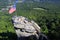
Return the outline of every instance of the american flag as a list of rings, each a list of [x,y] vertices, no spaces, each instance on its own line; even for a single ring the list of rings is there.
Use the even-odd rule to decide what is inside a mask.
[[[14,5],[10,8],[9,13],[10,14],[11,14],[16,11],[16,5]]]

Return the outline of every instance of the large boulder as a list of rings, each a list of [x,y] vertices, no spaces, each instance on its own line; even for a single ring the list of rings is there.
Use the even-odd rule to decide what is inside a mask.
[[[38,38],[39,38],[40,32],[40,27],[36,24],[38,23],[33,22],[35,21],[29,20],[25,17],[21,16],[15,16],[13,17],[12,18],[12,19],[16,33],[18,37],[28,37],[34,35]]]

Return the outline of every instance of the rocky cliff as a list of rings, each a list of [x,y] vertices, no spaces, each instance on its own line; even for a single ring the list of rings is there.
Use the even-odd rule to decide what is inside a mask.
[[[12,18],[12,19],[16,33],[18,37],[28,37],[34,35],[38,38],[40,34],[40,27],[34,22],[35,21],[29,20],[25,17],[21,16],[15,16],[13,17]]]

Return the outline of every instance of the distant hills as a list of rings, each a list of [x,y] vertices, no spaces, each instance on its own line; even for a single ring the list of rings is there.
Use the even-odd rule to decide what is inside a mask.
[[[19,0],[19,1],[24,1],[25,4],[24,5],[26,5],[26,6],[29,5],[28,7],[30,6],[30,7],[43,7],[43,8],[47,8],[47,9],[50,8],[53,9],[52,7],[56,8],[56,9],[59,9],[60,6],[60,0]],[[2,0],[0,0],[0,10],[1,8],[4,8],[9,5],[9,3],[12,3],[13,4],[15,2],[15,0],[4,0],[2,1]],[[22,7],[23,2],[20,6]],[[29,3],[29,2],[31,2]],[[31,5],[33,5],[31,6]],[[55,10],[55,9],[54,9]]]

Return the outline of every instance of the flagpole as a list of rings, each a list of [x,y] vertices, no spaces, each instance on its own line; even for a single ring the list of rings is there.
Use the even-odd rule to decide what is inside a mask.
[[[17,16],[17,5],[16,5],[16,16]],[[17,4],[17,3],[16,3]]]
[[[15,16],[17,16],[17,9],[15,12]]]
[[[17,5],[16,7],[15,16],[17,16]],[[16,5],[18,0],[16,0],[14,3],[14,5]]]

